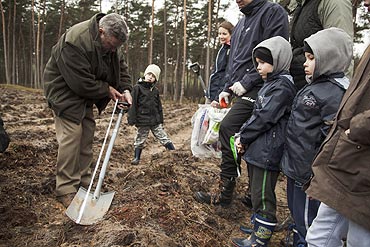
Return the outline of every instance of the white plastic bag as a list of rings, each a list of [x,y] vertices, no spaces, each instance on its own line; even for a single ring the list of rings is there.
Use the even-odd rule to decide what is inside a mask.
[[[200,104],[198,109],[193,116],[191,121],[192,121],[193,130],[192,131],[191,146],[192,154],[199,158],[205,158],[214,157],[221,158],[220,143],[218,140],[218,135],[220,123],[223,118],[227,113],[229,109],[219,109],[211,107],[209,104]]]
[[[225,116],[229,110],[230,108],[219,109],[217,108],[211,107],[207,112],[209,119],[208,129],[206,134],[203,140],[202,144],[212,144],[218,141],[219,137],[219,134],[220,124],[222,120]]]

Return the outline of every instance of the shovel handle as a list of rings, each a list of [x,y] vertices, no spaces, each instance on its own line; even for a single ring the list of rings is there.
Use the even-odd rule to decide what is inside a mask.
[[[117,103],[118,107],[118,111],[116,112],[120,113],[124,113],[128,112],[130,106],[131,106],[128,102],[122,101],[121,101]]]
[[[107,149],[103,163],[101,169],[99,176],[98,183],[92,199],[95,200],[99,199],[102,185],[105,175],[106,170],[114,144],[119,128],[122,118],[123,112],[127,111],[127,109],[120,109],[119,115],[114,128],[112,132],[112,135]],[[125,102],[125,103],[129,104],[126,102]]]

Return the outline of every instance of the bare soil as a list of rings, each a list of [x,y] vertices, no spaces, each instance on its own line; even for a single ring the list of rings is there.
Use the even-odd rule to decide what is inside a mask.
[[[0,113],[4,121],[6,130],[10,136],[12,142],[6,152],[0,155],[0,246],[25,247],[60,246],[64,247],[107,246],[157,246],[161,247],[230,246],[230,239],[236,237],[248,237],[239,230],[240,225],[250,226],[251,210],[244,206],[240,200],[245,194],[247,184],[245,164],[237,184],[235,199],[229,208],[223,208],[201,204],[195,201],[193,197],[194,192],[201,190],[208,191],[217,187],[220,160],[215,158],[201,160],[191,155],[190,144],[192,127],[191,118],[198,106],[194,103],[179,104],[171,102],[163,102],[165,117],[165,128],[177,150],[168,152],[151,134],[144,149],[140,164],[136,166],[130,164],[133,154],[134,127],[128,125],[125,115],[110,159],[109,166],[104,182],[104,191],[116,191],[111,208],[101,221],[91,226],[80,226],[64,215],[65,209],[55,198],[54,192],[55,182],[55,164],[57,153],[57,144],[52,113],[45,102],[42,91],[23,88],[0,85]],[[97,126],[94,143],[94,153],[97,160],[112,111],[112,104],[106,111],[96,118]],[[283,220],[288,213],[285,190],[285,178],[281,177],[277,185],[278,207],[278,219]],[[270,246],[279,246],[279,241],[285,237],[285,232],[274,233]]]

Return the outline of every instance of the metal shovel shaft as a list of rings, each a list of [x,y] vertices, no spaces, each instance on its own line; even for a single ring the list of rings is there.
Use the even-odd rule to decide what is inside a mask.
[[[98,183],[92,199],[94,200],[98,200],[100,196],[102,184],[105,176],[105,174],[110,157],[114,144],[118,131],[121,121],[123,114],[122,110],[121,110],[118,116],[118,118],[114,128],[112,132],[112,134],[106,153],[102,166],[99,176]]]
[[[201,75],[199,73],[198,78],[199,80],[203,89],[203,91],[206,97],[207,95],[207,89],[204,81]]]
[[[120,109],[116,123],[110,139],[110,140],[100,172],[98,182],[95,193],[90,193],[94,178],[97,171],[107,138],[108,137],[110,128],[113,118],[118,103],[118,99],[115,104],[111,119],[109,125],[100,154],[89,186],[87,191],[81,187],[78,191],[72,202],[69,206],[66,211],[67,216],[71,219],[78,224],[89,225],[94,223],[101,219],[105,214],[108,210],[110,206],[114,196],[115,192],[111,192],[101,193],[101,189],[107,167],[122,118],[123,114],[125,111],[124,109]],[[129,105],[123,101],[124,107]]]

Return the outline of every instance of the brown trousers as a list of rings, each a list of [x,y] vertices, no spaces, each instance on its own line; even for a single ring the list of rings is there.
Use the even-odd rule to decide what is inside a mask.
[[[92,146],[94,137],[95,126],[95,122],[92,108],[86,108],[86,115],[80,125],[60,117],[55,116],[55,121],[56,137],[59,145],[58,150],[56,173],[56,187],[55,192],[56,196],[61,196],[67,194],[76,192],[80,186],[88,187],[91,177],[91,168],[93,156]]]

